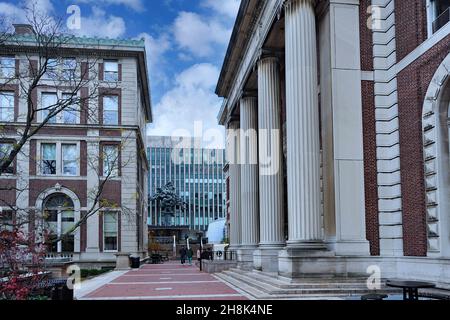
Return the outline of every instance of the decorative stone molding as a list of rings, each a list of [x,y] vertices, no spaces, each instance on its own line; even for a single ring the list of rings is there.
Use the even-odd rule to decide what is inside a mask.
[[[396,54],[395,23],[395,0],[372,0],[372,5],[379,8],[381,16],[381,28],[373,30],[373,45],[374,69],[376,120],[377,150],[378,184],[380,233],[380,255],[403,255],[402,222],[402,208],[399,137],[399,123],[396,66],[397,60]]]
[[[441,250],[441,245],[442,235],[440,229],[443,227],[441,222],[443,213],[440,193],[442,188],[442,177],[439,171],[441,155],[440,146],[440,126],[439,121],[440,107],[439,100],[442,95],[442,91],[447,82],[450,77],[450,55],[448,55],[439,67],[433,77],[426,94],[422,114],[424,167],[426,195],[427,218],[428,234],[428,249],[429,253],[439,253]]]

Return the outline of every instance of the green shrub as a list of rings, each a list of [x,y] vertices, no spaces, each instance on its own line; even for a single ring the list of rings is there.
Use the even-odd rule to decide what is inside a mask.
[[[108,272],[112,270],[111,268],[104,268],[100,269],[82,269],[81,272],[81,277],[84,278],[99,276],[100,275]]]

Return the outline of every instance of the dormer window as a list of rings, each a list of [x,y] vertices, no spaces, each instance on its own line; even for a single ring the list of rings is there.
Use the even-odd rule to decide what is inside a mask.
[[[440,29],[446,25],[450,20],[450,0],[430,0],[429,7],[429,14],[431,25],[430,32],[435,33]]]

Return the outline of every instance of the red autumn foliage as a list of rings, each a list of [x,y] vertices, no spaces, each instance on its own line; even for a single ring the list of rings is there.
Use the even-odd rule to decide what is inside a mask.
[[[45,248],[42,244],[37,244],[32,237],[17,229],[11,230],[0,230],[0,299],[17,300],[26,300],[37,286],[42,277],[43,265],[45,257]]]

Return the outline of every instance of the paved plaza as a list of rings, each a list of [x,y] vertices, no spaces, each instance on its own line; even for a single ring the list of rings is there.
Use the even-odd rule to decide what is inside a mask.
[[[80,300],[248,300],[247,296],[237,288],[232,287],[213,275],[200,272],[197,266],[182,265],[178,262],[167,262],[169,263],[154,265],[144,265],[139,269],[135,269],[128,271],[115,271],[94,279],[83,282],[80,289],[75,291],[76,298]]]

